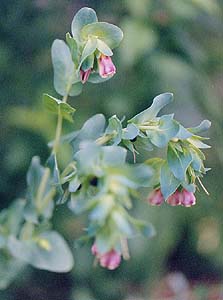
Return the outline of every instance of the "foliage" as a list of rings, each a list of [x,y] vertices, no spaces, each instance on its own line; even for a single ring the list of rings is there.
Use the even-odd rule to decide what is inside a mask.
[[[174,119],[174,114],[158,116],[161,109],[172,101],[173,95],[169,93],[164,93],[154,98],[152,105],[148,108],[130,119],[125,126],[124,119],[120,120],[115,114],[107,122],[103,114],[97,114],[86,121],[81,129],[61,138],[62,126],[63,119],[73,122],[73,117],[76,110],[67,103],[68,96],[75,96],[81,93],[83,85],[87,82],[99,83],[112,77],[116,73],[116,68],[111,60],[112,50],[120,44],[123,36],[122,32],[117,26],[104,22],[98,22],[95,11],[89,8],[81,8],[74,17],[71,28],[72,35],[67,32],[66,41],[56,39],[53,43],[51,52],[54,71],[54,85],[56,92],[62,96],[62,101],[45,93],[43,97],[43,103],[48,111],[57,115],[57,126],[51,153],[44,167],[37,156],[33,158],[27,174],[27,193],[25,199],[15,200],[9,208],[2,211],[0,217],[1,261],[5,266],[5,276],[1,284],[2,288],[8,285],[13,278],[11,274],[11,263],[15,261],[18,266],[14,272],[20,271],[20,266],[27,263],[37,268],[57,272],[66,272],[71,270],[73,266],[73,258],[67,243],[61,235],[52,229],[51,220],[54,212],[55,206],[66,203],[71,211],[76,215],[85,213],[88,218],[86,233],[79,240],[79,244],[94,241],[95,253],[100,262],[102,266],[112,268],[109,261],[101,263],[103,255],[114,252],[126,259],[129,257],[127,240],[140,234],[150,238],[154,235],[153,226],[140,218],[138,220],[129,213],[132,208],[132,200],[141,197],[137,189],[151,187],[155,189],[160,188],[163,196],[167,200],[178,189],[185,189],[189,192],[194,193],[197,186],[197,182],[206,172],[203,162],[205,158],[201,149],[210,147],[203,142],[204,138],[198,135],[199,132],[210,127],[210,121],[203,121],[199,126],[192,128],[186,128]],[[68,143],[72,146],[73,152],[66,167],[61,171],[58,166],[57,158],[61,143]],[[150,151],[156,148],[167,148],[166,158],[160,159],[156,157],[141,163],[136,163],[136,158],[142,150]],[[125,161],[128,151],[133,153],[133,164]]]

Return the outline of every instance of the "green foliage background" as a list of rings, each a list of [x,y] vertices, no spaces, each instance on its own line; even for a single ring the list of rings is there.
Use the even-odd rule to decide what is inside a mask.
[[[115,50],[114,61],[117,67],[117,73],[113,79],[100,85],[86,84],[83,94],[70,100],[77,110],[74,125],[65,124],[65,130],[79,128],[85,119],[100,112],[108,116],[116,113],[120,118],[124,115],[130,117],[148,106],[155,95],[168,91],[174,93],[175,99],[169,110],[176,111],[176,118],[186,125],[197,125],[203,119],[211,119],[212,127],[209,133],[212,149],[207,152],[207,166],[212,168],[203,182],[211,194],[208,198],[203,192],[197,193],[197,205],[191,209],[169,207],[165,205],[159,208],[148,207],[144,202],[134,208],[146,218],[153,222],[157,230],[157,236],[150,241],[137,239],[130,243],[131,261],[123,263],[117,271],[112,272],[92,267],[92,259],[89,248],[73,249],[76,261],[72,274],[60,275],[28,268],[6,291],[0,293],[1,299],[53,299],[76,300],[105,299],[111,300],[128,299],[128,295],[139,295],[148,300],[151,282],[169,270],[182,270],[189,278],[205,282],[209,280],[221,280],[223,276],[223,262],[222,258],[223,244],[222,236],[223,226],[222,218],[223,206],[222,198],[223,146],[222,122],[223,104],[223,5],[221,0],[142,0],[138,1],[126,0],[101,1],[35,0],[2,0],[0,4],[0,118],[1,136],[0,184],[1,208],[7,207],[14,198],[23,196],[25,187],[25,175],[32,156],[39,155],[44,162],[49,153],[46,143],[52,139],[55,128],[55,118],[43,111],[41,98],[44,92],[55,95],[53,88],[53,71],[50,56],[50,47],[55,38],[65,39],[65,33],[70,30],[70,23],[74,14],[80,7],[89,6],[96,10],[100,19],[119,25],[124,32],[125,37],[119,50]],[[78,237],[85,219],[76,219],[66,210],[62,208],[54,217],[54,225],[71,243]],[[65,148],[59,160],[62,167],[66,161],[69,149]],[[4,272],[0,271],[0,276],[4,276]]]

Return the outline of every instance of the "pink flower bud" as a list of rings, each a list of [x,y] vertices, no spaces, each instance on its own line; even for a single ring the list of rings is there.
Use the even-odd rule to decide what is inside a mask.
[[[96,256],[96,257],[99,261],[101,266],[106,268],[110,270],[114,270],[115,269],[120,265],[121,261],[121,254],[115,250],[113,249],[109,251],[102,254],[100,253],[99,252],[95,243],[92,246],[91,250],[92,254]]]
[[[116,68],[112,61],[110,56],[106,56],[102,54],[98,60],[99,71],[99,75],[103,78],[105,78],[113,76],[116,72]]]
[[[119,266],[121,261],[121,257],[120,253],[119,253],[113,249],[101,255],[99,259],[100,263],[101,266],[106,268],[110,270],[114,270],[115,269]]]
[[[97,247],[95,243],[94,243],[91,248],[91,251],[94,256],[98,256],[99,253]]]
[[[164,202],[164,198],[162,194],[160,189],[156,189],[158,190],[153,190],[149,195],[147,200],[149,203],[150,204],[154,206],[156,205],[157,206],[161,205]]]
[[[182,201],[183,196],[182,193],[177,190],[177,191],[170,196],[168,197],[167,202],[169,205],[174,206],[180,205]]]
[[[188,191],[184,189],[182,192],[182,196],[181,205],[187,207],[191,207],[191,206],[196,204],[196,199],[193,193]]]
[[[91,72],[91,69],[89,69],[86,71],[85,71],[81,69],[80,72],[80,77],[83,84],[87,81]]]

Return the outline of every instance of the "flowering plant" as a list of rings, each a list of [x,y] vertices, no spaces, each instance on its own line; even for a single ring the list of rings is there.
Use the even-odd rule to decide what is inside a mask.
[[[156,233],[151,223],[134,217],[130,214],[133,199],[141,198],[139,192],[140,188],[153,189],[146,200],[153,205],[160,205],[165,202],[172,206],[179,205],[190,207],[196,203],[195,192],[199,185],[207,192],[200,180],[208,170],[204,165],[205,157],[202,150],[210,147],[204,143],[205,138],[198,134],[210,127],[210,122],[206,120],[196,127],[186,128],[174,119],[174,114],[158,115],[162,109],[174,99],[172,93],[163,93],[154,98],[152,105],[126,122],[113,115],[107,122],[103,114],[96,114],[86,121],[80,130],[62,136],[63,119],[72,122],[76,109],[67,103],[69,96],[76,96],[80,94],[84,85],[88,82],[96,84],[109,80],[116,72],[116,68],[112,61],[113,49],[118,47],[123,37],[121,29],[114,25],[98,21],[95,11],[89,8],[81,8],[73,18],[71,32],[66,34],[66,42],[58,39],[53,42],[51,55],[54,71],[54,86],[57,93],[62,96],[62,101],[48,94],[43,94],[43,104],[48,111],[57,115],[57,124],[54,142],[50,143],[51,155],[43,166],[37,156],[33,158],[27,174],[27,190],[25,199],[15,200],[9,208],[0,212],[0,256],[5,275],[0,282],[0,287],[5,288],[26,263],[38,268],[56,272],[67,272],[73,268],[73,256],[64,238],[52,228],[51,220],[56,206],[66,204],[75,215],[86,214],[88,218],[85,234],[77,241],[78,245],[89,243],[92,253],[101,266],[113,270],[119,266],[122,258],[129,259],[128,240],[138,234],[151,238]],[[69,143],[72,148],[72,155],[68,164],[64,170],[60,170],[58,164],[58,154],[62,143]],[[140,163],[136,162],[142,151],[149,152],[156,148],[167,149],[165,158],[151,157]],[[129,152],[133,156],[127,158]]]

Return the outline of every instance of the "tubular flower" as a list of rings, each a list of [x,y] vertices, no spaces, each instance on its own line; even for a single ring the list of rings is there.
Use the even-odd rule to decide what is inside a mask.
[[[120,265],[121,261],[121,254],[115,250],[113,249],[112,249],[109,251],[102,254],[100,253],[99,252],[95,243],[94,243],[91,249],[92,254],[95,255],[97,259],[98,259],[101,266],[106,268],[110,270],[114,270],[115,269]]]
[[[162,194],[160,189],[159,189],[152,191],[149,195],[147,201],[150,202],[148,203],[154,206],[156,205],[157,206],[161,205],[164,201],[164,198]]]
[[[85,71],[81,69],[80,71],[80,75],[81,81],[83,84],[87,81],[91,72],[91,69],[89,69]]]
[[[177,190],[177,191],[167,198],[167,200],[166,200],[169,205],[173,206],[177,206],[181,204],[183,197],[182,193]]]
[[[182,196],[181,205],[186,207],[190,207],[196,204],[196,200],[195,195],[191,192],[190,192],[185,189],[182,192]]]
[[[101,55],[98,60],[99,71],[99,75],[103,78],[105,78],[113,76],[116,72],[116,68],[112,61],[110,56],[106,56],[102,54]]]

